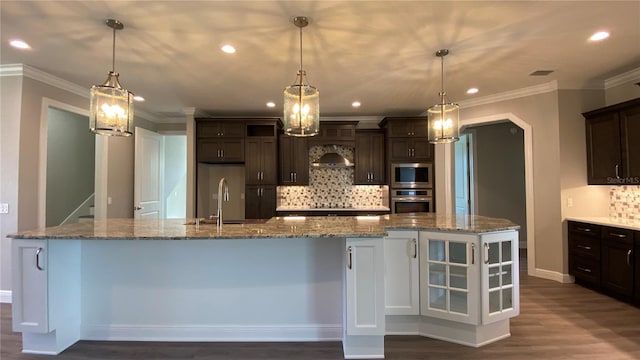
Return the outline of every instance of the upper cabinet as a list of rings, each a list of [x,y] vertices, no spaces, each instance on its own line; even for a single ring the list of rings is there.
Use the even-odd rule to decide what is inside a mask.
[[[385,161],[384,146],[384,132],[380,130],[357,130],[355,137],[355,174],[354,179],[356,185],[378,185],[385,184],[384,161]]]
[[[386,117],[379,125],[386,129],[388,160],[393,163],[408,162],[429,162],[433,161],[434,147],[428,140],[426,117]]]
[[[308,185],[309,181],[309,165],[308,142],[306,137],[297,137],[281,135],[279,139],[279,185]]]
[[[321,123],[320,121],[319,134],[309,138],[309,147],[317,145],[344,145],[353,147],[355,143],[355,131],[358,121],[326,121]]]
[[[587,161],[588,171],[588,185],[640,184],[640,143],[636,140],[640,138],[640,98],[584,113],[586,121]]]
[[[245,123],[242,119],[228,119],[224,120],[220,119],[213,120],[209,119],[196,119],[196,158],[198,162],[209,163],[240,163],[244,162],[244,145]]]
[[[264,184],[275,185],[277,184],[278,165],[277,164],[278,157],[277,146],[278,119],[270,119],[272,120],[248,121],[246,125],[245,150],[245,181],[246,185],[260,185]]]

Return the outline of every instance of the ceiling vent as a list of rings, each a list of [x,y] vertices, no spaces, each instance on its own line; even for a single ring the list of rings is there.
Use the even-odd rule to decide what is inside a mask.
[[[553,70],[539,70],[535,71],[528,75],[533,76],[546,76],[554,72]]]

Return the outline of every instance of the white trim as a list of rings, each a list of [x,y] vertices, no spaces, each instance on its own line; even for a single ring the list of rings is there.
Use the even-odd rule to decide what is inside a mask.
[[[523,88],[499,93],[477,98],[465,100],[458,102],[461,108],[490,104],[503,101],[551,92],[558,90],[558,84],[556,80],[554,80],[547,83]]]
[[[12,291],[10,290],[0,290],[0,303],[12,303]]]
[[[46,227],[46,195],[47,161],[48,115],[49,107],[89,117],[89,111],[81,108],[58,101],[47,97],[43,97],[41,105],[39,144],[38,187],[38,207],[37,211],[38,227],[42,228]]]
[[[23,64],[9,64],[5,65],[0,65],[0,76],[21,76],[28,77],[32,79],[49,85],[69,92],[86,98],[89,98],[89,89],[83,87],[79,85],[55,76],[30,66]]]
[[[197,342],[201,341],[260,342],[292,342],[315,341],[341,341],[343,329],[341,325],[337,324],[284,325],[254,326],[246,326],[242,325],[234,326],[185,325],[135,325],[119,324],[117,325],[101,325],[83,326],[81,333],[81,340],[139,341],[182,341]]]
[[[106,219],[108,212],[108,170],[109,148],[109,136],[104,136],[96,135],[95,142],[95,163],[94,206],[94,219]]]
[[[550,280],[556,281],[562,283],[574,283],[574,278],[570,275],[544,269],[535,268],[533,271],[529,270],[529,275]],[[531,267],[531,264],[528,265]]]
[[[536,256],[535,238],[534,203],[533,162],[533,132],[531,126],[513,113],[504,113],[469,119],[460,121],[460,129],[472,125],[493,123],[508,120],[512,122],[524,130],[525,183],[526,205],[527,241],[527,256],[528,274],[536,276],[535,260]],[[447,201],[453,201],[449,198],[446,198]],[[454,176],[449,171],[450,177]]]
[[[620,85],[640,81],[640,67],[632,70],[612,77],[604,80],[604,88],[607,89]]]
[[[0,66],[0,77],[21,76],[23,75],[23,65],[19,64],[3,64],[1,65]]]
[[[77,221],[79,216],[80,211],[82,211],[91,206],[86,206],[94,199],[95,195],[95,191],[86,199],[75,209],[62,221],[60,225],[64,225],[68,223],[71,219],[75,219],[77,223]]]

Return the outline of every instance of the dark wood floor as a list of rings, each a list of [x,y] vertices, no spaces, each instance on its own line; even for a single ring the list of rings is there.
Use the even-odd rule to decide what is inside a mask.
[[[511,320],[512,337],[478,349],[415,336],[389,336],[385,338],[386,358],[407,360],[428,359],[640,359],[640,309],[631,306],[574,284],[565,284],[521,275],[521,315]],[[264,359],[342,359],[341,343],[335,342],[297,343],[172,343],[80,341],[56,357],[20,354],[21,340],[20,334],[11,332],[10,304],[1,304],[1,325],[0,360],[39,360],[116,359],[148,360],[191,359],[199,360]]]

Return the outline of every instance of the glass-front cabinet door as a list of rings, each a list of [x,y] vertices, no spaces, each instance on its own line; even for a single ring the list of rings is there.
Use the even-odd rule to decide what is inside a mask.
[[[482,280],[482,323],[486,324],[519,315],[519,276],[518,253],[518,231],[509,231],[499,233],[481,235],[481,242],[483,249]]]
[[[476,258],[477,235],[469,235],[449,233],[420,232],[420,263],[421,315],[428,316],[466,323],[477,324],[479,319],[479,306],[478,302],[479,280],[478,264]]]

